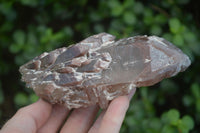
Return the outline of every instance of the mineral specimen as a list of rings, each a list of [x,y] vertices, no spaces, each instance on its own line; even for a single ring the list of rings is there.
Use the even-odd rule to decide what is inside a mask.
[[[19,68],[22,75],[22,80],[26,82],[27,87],[33,88],[37,95],[51,103],[64,104],[68,109],[91,106],[95,104],[99,104],[101,108],[107,108],[109,101],[120,95],[127,95],[134,87],[148,86],[152,85],[160,81],[164,78],[170,77],[176,75],[178,72],[183,71],[190,65],[190,59],[182,51],[169,42],[162,38],[155,36],[138,36],[121,39],[115,42],[115,36],[105,33],[101,33],[96,35],[91,36],[80,42],[67,48],[65,47],[57,49],[48,53],[44,53],[24,65]]]

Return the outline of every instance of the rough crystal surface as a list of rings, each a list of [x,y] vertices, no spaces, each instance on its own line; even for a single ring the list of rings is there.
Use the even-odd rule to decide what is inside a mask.
[[[95,104],[99,104],[101,108],[105,108],[108,106],[108,102],[118,96],[128,94],[134,87],[149,86],[161,81],[163,78],[167,78],[175,75],[179,72],[184,71],[190,64],[189,58],[179,49],[169,42],[162,38],[155,36],[138,36],[121,39],[117,41],[115,40],[115,36],[105,33],[101,33],[90,37],[74,45],[57,49],[48,53],[46,52],[37,57],[20,67],[20,71],[22,75],[22,80],[26,82],[27,87],[33,88],[37,95],[53,104],[55,103],[64,104],[68,109],[91,106]]]

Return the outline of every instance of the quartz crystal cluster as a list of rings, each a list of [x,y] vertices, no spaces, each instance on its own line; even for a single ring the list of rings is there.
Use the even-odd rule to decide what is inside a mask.
[[[167,78],[175,75],[179,72],[184,71],[190,64],[189,58],[179,49],[169,42],[162,38],[155,36],[138,36],[115,40],[115,36],[105,33],[101,33],[89,37],[82,41],[74,45],[57,49],[48,53],[46,52],[37,57],[20,67],[20,71],[22,75],[22,80],[26,83],[27,87],[33,88],[36,94],[47,101],[53,104],[56,103],[65,105],[68,109],[83,107],[87,107],[95,104],[99,104],[101,108],[107,108],[109,101],[121,95],[127,95],[134,87],[149,86],[161,81],[163,78]]]

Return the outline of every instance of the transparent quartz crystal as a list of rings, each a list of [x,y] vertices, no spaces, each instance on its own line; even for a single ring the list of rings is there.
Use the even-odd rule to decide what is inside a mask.
[[[126,95],[133,89],[137,87],[153,85],[161,80],[175,75],[179,72],[184,71],[190,64],[189,58],[179,49],[169,42],[162,38],[155,36],[138,36],[121,39],[116,41],[114,36],[106,33],[101,33],[96,35],[91,36],[80,42],[67,48],[65,47],[57,49],[48,53],[46,52],[37,57],[20,67],[20,71],[22,75],[22,80],[26,82],[27,87],[33,88],[36,94],[42,98],[53,104],[57,103],[65,105],[69,109],[73,108],[86,107],[96,104],[99,104],[101,108],[106,108],[110,100],[122,95]]]

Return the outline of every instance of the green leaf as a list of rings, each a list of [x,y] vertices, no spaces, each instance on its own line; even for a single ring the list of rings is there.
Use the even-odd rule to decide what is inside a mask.
[[[189,116],[187,115],[183,117],[182,120],[183,124],[190,130],[194,128],[194,122],[192,118]]]
[[[165,33],[163,36],[163,38],[164,38],[169,41],[172,41],[173,36],[171,36],[173,35],[169,33]]]
[[[147,99],[148,99],[148,88],[146,87],[142,87],[141,89],[140,87],[142,98]]]
[[[64,38],[64,36],[65,36],[63,32],[58,32],[54,34],[53,33],[52,40],[58,41]]]
[[[11,31],[14,26],[11,22],[7,22],[3,24],[2,24],[0,28],[0,32],[3,32],[1,33]]]
[[[27,42],[30,46],[30,44],[35,45],[39,44],[38,43],[38,40],[35,33],[33,31],[29,31],[28,35],[27,36]]]
[[[24,5],[30,6],[33,7],[37,6],[39,2],[38,0],[20,0],[20,2]]]
[[[184,124],[182,120],[180,120],[178,124],[178,130],[182,132],[180,133],[189,133],[189,128]]]
[[[166,15],[165,17],[163,14],[159,14],[155,16],[155,21],[160,28],[162,26],[159,24],[165,24],[167,21]]]
[[[29,98],[31,103],[37,102],[36,101],[40,98],[38,96],[33,93],[29,96]]]
[[[126,124],[130,126],[136,124],[137,123],[135,119],[131,117],[127,117],[129,118],[125,119]]]
[[[16,16],[16,11],[14,9],[13,7],[12,9],[13,5],[12,7],[12,2],[7,2],[9,1],[5,2],[0,2],[0,13],[4,15],[8,21],[12,21],[16,18],[17,14]],[[1,19],[2,21],[4,20],[2,19]],[[6,20],[5,22],[7,23]]]
[[[162,133],[177,133],[177,131],[175,130],[176,129],[168,125],[165,125],[161,132]]]
[[[123,16],[123,19],[126,24],[132,25],[136,23],[136,19],[134,14],[130,12],[125,12]]]
[[[179,112],[175,109],[172,109],[168,111],[167,114],[168,119],[170,123],[171,124],[175,126],[179,123],[178,122],[180,116]]]
[[[165,92],[170,94],[174,94],[178,92],[176,91],[180,90],[178,89],[179,87],[173,80],[169,79],[165,79],[160,83],[161,85],[161,87],[164,93]]]
[[[144,7],[142,3],[140,2],[136,2],[133,4],[129,6],[134,6],[134,13],[137,14],[142,14],[145,8]]]
[[[24,64],[25,62],[24,61],[28,60],[24,57],[26,56],[21,55],[17,55],[15,58],[15,63],[19,66]],[[29,57],[30,59],[32,58],[30,57]]]
[[[154,35],[159,35],[163,32],[162,31],[161,27],[157,25],[153,25],[150,30],[150,32]]]
[[[155,118],[152,118],[150,123],[148,124],[154,129],[160,130],[162,126],[162,124],[158,118],[154,117]]]
[[[178,46],[180,46],[180,47],[184,45],[184,39],[182,35],[178,34],[176,34],[173,38],[173,43]]]
[[[13,43],[15,44],[11,44],[11,46],[9,48],[10,52],[13,53],[17,53],[21,50],[21,46],[20,48],[17,44]]]
[[[23,45],[25,42],[25,34],[22,30],[18,30],[14,32],[13,38],[16,44],[21,45]]]
[[[117,7],[113,8],[111,12],[113,16],[120,16],[122,14],[123,10],[122,6],[115,6]]]
[[[136,4],[134,0],[124,0],[123,4],[124,8],[129,9],[130,8],[134,8],[132,7]]]
[[[195,103],[196,105],[196,110],[199,114],[200,112],[200,99],[197,99]]]
[[[183,98],[183,101],[184,105],[188,107],[192,105],[194,102],[195,101],[193,97],[189,95],[185,95]]]
[[[154,18],[152,10],[148,9],[147,7],[144,11],[144,18],[143,19],[145,20],[143,20],[146,25],[152,25],[154,22]]]
[[[185,40],[189,42],[189,43],[194,42],[195,42],[197,38],[196,37],[194,33],[192,32],[185,32],[184,35]]]
[[[44,44],[48,44],[48,42],[52,39],[53,33],[52,29],[51,28],[47,28],[44,33],[41,39],[40,40],[41,43]]]
[[[14,98],[14,101],[16,105],[21,106],[28,104],[29,100],[28,102],[28,98],[26,94],[21,92],[20,92],[16,94]]]
[[[70,28],[72,27],[65,27],[63,30],[63,31],[66,35],[67,37],[71,38],[72,37],[74,33],[72,29]]]
[[[189,116],[185,115],[187,116],[185,116],[179,121],[178,126],[179,131],[181,131],[181,133],[189,133],[190,130],[193,129],[194,125],[193,119]]]
[[[94,22],[102,20],[101,19],[101,15],[96,12],[91,12],[89,15],[89,16],[92,22],[93,21]]]
[[[98,24],[97,23],[94,27],[95,32],[98,33],[103,32],[104,31],[104,27],[102,25]]]
[[[126,25],[122,25],[125,23],[121,24],[121,21],[118,19],[116,19],[112,21],[111,24],[111,31],[115,31],[114,32],[113,34],[115,35],[117,34],[115,33],[120,34],[116,32],[117,31],[121,31],[125,26]],[[111,32],[111,34],[112,34],[112,33]]]
[[[109,7],[111,8],[111,12],[112,16],[115,16],[116,17],[121,15],[123,11],[123,6],[121,6],[121,3],[117,0],[109,0],[108,3]]]
[[[181,25],[180,21],[176,18],[172,18],[169,20],[169,24],[170,30],[172,33],[177,34],[178,33],[181,26]]]
[[[193,83],[191,87],[191,90],[193,95],[196,99],[200,99],[200,85],[196,83]]]

